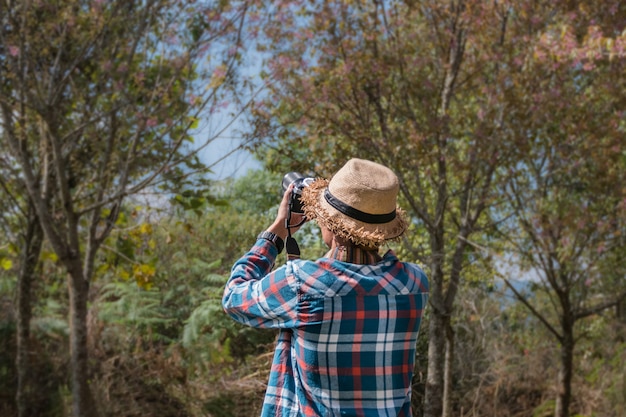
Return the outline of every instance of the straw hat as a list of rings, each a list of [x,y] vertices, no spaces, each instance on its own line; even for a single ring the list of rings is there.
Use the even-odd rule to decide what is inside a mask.
[[[325,179],[317,179],[303,190],[301,198],[305,215],[310,219],[314,219],[339,237],[350,240],[357,245],[373,248],[379,246],[382,242],[400,237],[407,230],[407,223],[404,212],[397,205],[397,196],[399,188],[398,178],[389,168],[371,161],[360,159],[350,159],[329,181]]]

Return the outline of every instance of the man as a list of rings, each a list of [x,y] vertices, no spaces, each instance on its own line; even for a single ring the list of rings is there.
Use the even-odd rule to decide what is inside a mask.
[[[399,186],[397,177],[390,169],[368,160],[350,159],[330,180],[318,179],[303,189],[301,199],[306,219],[317,221],[329,252],[316,261],[294,259],[272,272],[276,256],[281,252],[288,233],[285,220],[289,218],[289,202],[292,186],[285,192],[276,220],[257,240],[251,251],[236,262],[224,293],[223,304],[225,311],[237,321],[255,327],[280,329],[262,412],[262,416],[411,416],[411,384],[417,335],[428,294],[428,280],[418,265],[400,262],[391,249],[382,256],[377,252],[382,243],[399,238],[406,231],[407,223],[403,212],[396,204]]]

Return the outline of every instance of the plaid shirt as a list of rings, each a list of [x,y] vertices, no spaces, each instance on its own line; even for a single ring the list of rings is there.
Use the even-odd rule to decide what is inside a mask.
[[[417,336],[428,295],[428,282],[424,273],[417,265],[400,262],[391,250],[382,257],[375,255],[377,263],[363,264],[343,262],[346,253],[335,251],[316,261],[294,260],[271,272],[278,251],[270,241],[259,239],[251,251],[235,263],[224,293],[223,306],[226,312],[237,321],[253,327],[280,329],[262,411],[262,416],[410,416],[411,385]],[[362,254],[350,260],[367,261],[368,257]]]

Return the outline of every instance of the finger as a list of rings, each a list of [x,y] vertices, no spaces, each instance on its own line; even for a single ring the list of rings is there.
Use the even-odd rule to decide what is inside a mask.
[[[284,192],[282,201],[288,201],[291,195],[293,187],[293,184],[290,184],[288,188]]]

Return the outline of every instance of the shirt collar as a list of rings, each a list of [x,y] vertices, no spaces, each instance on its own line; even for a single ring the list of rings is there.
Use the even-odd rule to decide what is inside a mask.
[[[347,247],[343,246],[339,246],[328,251],[324,257],[333,259],[344,262],[355,264],[375,264],[381,261],[382,257],[378,253],[378,249],[369,249],[353,246]]]

